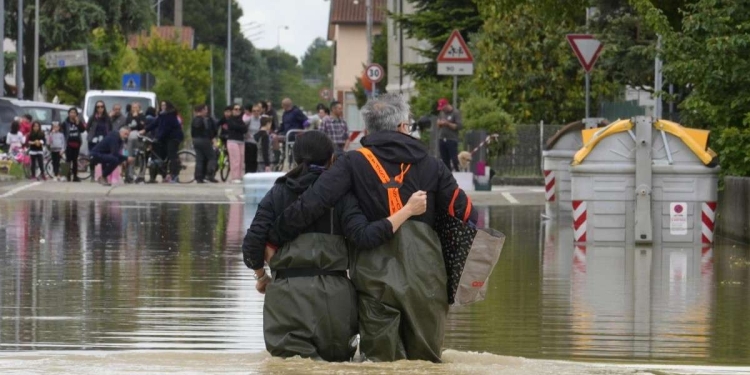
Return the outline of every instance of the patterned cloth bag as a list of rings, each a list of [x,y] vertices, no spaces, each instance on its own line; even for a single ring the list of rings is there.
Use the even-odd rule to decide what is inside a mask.
[[[435,227],[441,242],[444,260],[448,278],[448,302],[454,306],[465,306],[485,299],[489,279],[493,270],[499,259],[505,239],[504,235],[498,231],[491,229],[478,229],[468,222],[468,213],[471,209],[471,201],[468,205],[466,217],[462,220],[455,216],[454,206],[459,190],[457,189],[450,204],[449,211],[438,216]]]

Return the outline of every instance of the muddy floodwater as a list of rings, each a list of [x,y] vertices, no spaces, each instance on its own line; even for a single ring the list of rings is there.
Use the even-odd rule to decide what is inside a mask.
[[[573,246],[571,223],[544,223],[540,218],[543,207],[496,207],[482,210],[481,222],[505,233],[509,239],[490,283],[487,301],[449,313],[443,365],[416,362],[327,364],[298,359],[276,360],[265,354],[262,327],[263,296],[255,292],[252,274],[242,263],[240,245],[255,208],[239,204],[182,204],[87,201],[0,201],[0,374],[106,374],[154,373],[311,374],[722,374],[750,373],[750,328],[750,252],[747,246],[720,240],[716,247],[632,248],[610,244],[598,246]]]

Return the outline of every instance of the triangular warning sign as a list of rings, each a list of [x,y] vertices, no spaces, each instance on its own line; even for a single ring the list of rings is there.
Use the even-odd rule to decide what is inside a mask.
[[[438,56],[437,62],[459,62],[472,63],[474,59],[464,39],[458,30],[454,30]]]
[[[587,72],[591,71],[599,56],[604,45],[600,41],[595,39],[593,35],[583,34],[567,34],[567,39],[582,66]]]

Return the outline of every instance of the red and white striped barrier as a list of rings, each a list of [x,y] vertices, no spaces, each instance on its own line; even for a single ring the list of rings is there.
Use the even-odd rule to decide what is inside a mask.
[[[702,244],[714,244],[715,213],[717,206],[717,202],[706,202],[702,204],[702,213],[701,217],[702,227]]]
[[[351,131],[349,137],[349,141],[351,142],[355,142],[355,141],[359,142],[364,135],[364,132],[362,131]]]
[[[471,152],[472,155],[476,153],[479,149],[489,144],[493,141],[497,140],[499,138],[499,134],[493,134],[488,136],[487,136],[485,140],[476,147]]]
[[[555,202],[555,175],[554,171],[549,170],[545,170],[544,172],[545,182],[545,186],[546,202]]]
[[[587,206],[585,201],[572,201],[573,208],[574,230],[574,240],[576,243],[587,242]]]
[[[707,275],[712,274],[713,270],[713,252],[711,247],[703,247],[701,251],[701,275]]]

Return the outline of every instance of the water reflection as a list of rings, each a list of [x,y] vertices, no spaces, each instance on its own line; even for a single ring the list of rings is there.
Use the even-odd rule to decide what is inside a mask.
[[[0,348],[5,350],[102,349],[238,350],[260,355],[249,361],[265,361],[262,328],[262,297],[255,292],[252,277],[240,260],[240,244],[256,207],[239,205],[127,203],[118,202],[20,201],[0,203]],[[719,242],[715,249],[684,247],[630,249],[615,245],[573,246],[571,224],[545,224],[539,219],[544,207],[499,207],[481,210],[480,220],[508,235],[504,251],[491,281],[487,301],[467,308],[451,310],[446,342],[459,365],[442,369],[448,374],[477,369],[475,361],[508,364],[506,357],[474,357],[464,353],[471,351],[516,357],[617,362],[712,364],[748,364],[750,360],[750,324],[746,323],[750,305],[748,290],[750,259],[747,248]],[[309,362],[270,362],[265,363],[270,372],[289,372],[310,366]],[[536,364],[526,370],[536,373],[555,373],[554,368]],[[407,371],[411,368],[372,367],[378,373]],[[322,373],[352,369],[341,366],[321,369]],[[424,366],[417,373],[439,373],[434,367]],[[581,373],[577,367],[568,373]],[[490,367],[495,374],[500,367]]]

